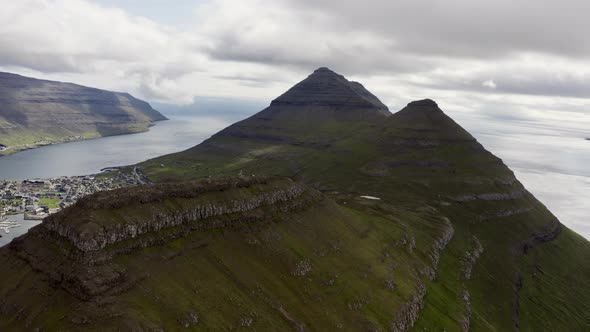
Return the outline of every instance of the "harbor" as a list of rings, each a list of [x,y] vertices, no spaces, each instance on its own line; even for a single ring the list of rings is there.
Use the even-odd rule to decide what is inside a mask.
[[[10,233],[10,228],[14,228],[22,226],[16,221],[12,219],[6,218],[6,216],[2,213],[0,213],[0,230],[7,234]],[[1,238],[2,234],[0,234]]]
[[[30,228],[40,223],[45,217],[58,212],[73,204],[83,197],[99,191],[106,191],[124,187],[147,183],[141,173],[136,167],[127,172],[107,172],[99,175],[62,177],[43,179],[30,179],[19,181],[0,180],[0,246],[6,245],[14,238],[24,234]]]
[[[25,234],[30,228],[35,226],[41,223],[41,220],[24,220],[24,214],[17,214],[15,215],[9,215],[5,217],[5,220],[10,220],[12,224],[18,226],[8,228],[8,232],[0,228],[0,247],[4,246],[11,242],[13,239]]]

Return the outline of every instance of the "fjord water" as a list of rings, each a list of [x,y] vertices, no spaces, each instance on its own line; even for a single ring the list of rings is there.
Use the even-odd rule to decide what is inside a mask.
[[[482,119],[476,116],[448,111],[449,115],[471,132],[486,148],[499,157],[515,172],[518,179],[566,225],[590,240],[590,224],[587,220],[588,207],[587,202],[590,196],[590,142],[584,139],[589,134],[584,128],[569,124],[556,124],[548,122],[511,121],[495,119]],[[196,145],[221,129],[262,109],[264,105],[257,103],[242,103],[234,101],[208,101],[201,109],[158,107],[171,120],[158,123],[147,132],[43,147],[0,158],[0,178],[7,179],[45,178],[49,177],[81,175],[96,173],[106,167],[134,164],[158,156],[184,150]],[[227,112],[238,108],[241,112]]]
[[[137,134],[114,136],[70,143],[46,146],[21,152],[0,158],[0,178],[4,179],[19,180],[33,178],[46,178],[62,176],[72,176],[98,173],[102,169],[108,167],[130,165],[155,157],[187,149],[201,142],[212,134],[228,125],[231,120],[215,118],[210,116],[172,116],[170,120],[158,122],[147,132]]]

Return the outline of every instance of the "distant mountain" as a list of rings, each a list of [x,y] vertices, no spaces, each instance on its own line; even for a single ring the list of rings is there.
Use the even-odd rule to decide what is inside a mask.
[[[137,165],[155,184],[95,194],[55,215],[0,250],[0,330],[95,331],[261,330],[269,331],[585,331],[590,324],[590,243],[560,223],[515,177],[513,172],[429,99],[412,102],[393,115],[370,92],[323,67],[254,116],[234,124],[187,151],[157,158]]]
[[[6,154],[37,146],[84,139],[146,131],[154,121],[167,119],[147,103],[124,93],[113,92],[86,87],[74,84],[35,79],[13,74],[0,72],[0,147],[3,147],[0,152]]]
[[[337,107],[342,113],[345,109],[355,113],[361,113],[366,110],[369,112],[377,112],[386,115],[390,114],[387,107],[375,96],[363,87],[359,82],[349,81],[343,76],[338,74],[327,68],[323,67],[316,70],[307,78],[290,89],[271,103],[271,106],[312,106]]]
[[[230,126],[213,137],[220,137],[227,136],[237,138],[263,139],[276,142],[308,144],[311,137],[315,137],[313,144],[326,144],[330,141],[342,136],[350,135],[350,130],[358,126],[364,126],[367,122],[385,118],[391,115],[387,107],[359,83],[349,81],[342,76],[326,68],[319,68],[308,77],[271,102],[269,107],[247,119]]]

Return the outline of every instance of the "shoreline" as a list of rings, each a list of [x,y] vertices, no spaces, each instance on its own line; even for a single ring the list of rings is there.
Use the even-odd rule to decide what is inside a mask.
[[[170,119],[166,118],[167,119],[157,120],[148,124],[146,130],[125,132],[109,135],[104,135],[93,137],[84,137],[77,135],[73,135],[64,137],[59,140],[45,144],[34,144],[34,143],[16,147],[12,146],[5,146],[4,144],[4,149],[0,150],[0,158],[12,155],[17,153],[35,149],[47,146],[51,146],[55,145],[72,143],[92,140],[110,137],[128,135],[138,134],[148,132],[150,128],[154,126],[159,122],[167,121]],[[74,136],[82,137],[79,139],[66,139],[69,137],[76,137]]]

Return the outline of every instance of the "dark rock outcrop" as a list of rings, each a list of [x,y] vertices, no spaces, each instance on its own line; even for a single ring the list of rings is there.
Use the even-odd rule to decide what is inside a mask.
[[[473,236],[471,241],[472,243],[472,248],[464,253],[463,257],[461,259],[461,265],[460,278],[464,280],[470,280],[472,276],[473,269],[478,260],[483,253],[484,249],[481,243],[477,237]]]
[[[410,330],[414,325],[418,319],[420,312],[424,306],[424,298],[426,294],[426,287],[423,283],[419,282],[416,290],[414,295],[410,298],[396,314],[396,318],[391,327],[391,332],[405,332]]]
[[[253,179],[244,181],[220,181],[210,184],[203,183],[183,185],[157,185],[140,188],[126,189],[113,192],[103,192],[83,200],[75,206],[45,219],[43,226],[70,241],[75,247],[84,252],[97,251],[111,244],[135,238],[149,232],[157,232],[165,229],[203,221],[197,228],[206,228],[220,224],[204,222],[208,219],[238,214],[244,214],[265,206],[285,204],[283,208],[287,208],[287,204],[302,196],[305,191],[304,187],[289,180],[275,180]],[[98,219],[91,216],[107,212],[115,221]],[[133,209],[139,210],[140,218],[127,213]]]
[[[114,257],[150,246],[164,244],[193,232],[277,219],[283,214],[304,209],[322,199],[320,193],[288,179],[274,178],[239,178],[181,184],[146,185],[105,192],[101,192],[88,196],[76,204],[44,220],[42,224],[31,229],[28,234],[12,242],[9,246],[22,259],[28,262],[35,270],[43,272],[54,282],[78,298],[87,300],[98,296],[118,294],[133,286],[142,276],[128,274],[125,268],[112,262]],[[60,249],[48,252],[40,249],[39,244]]]

